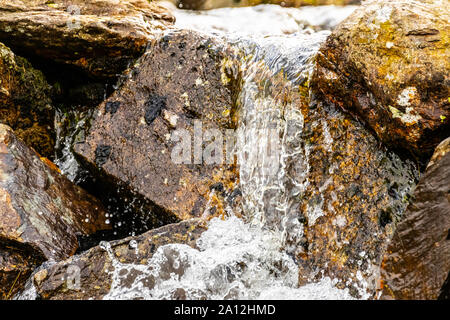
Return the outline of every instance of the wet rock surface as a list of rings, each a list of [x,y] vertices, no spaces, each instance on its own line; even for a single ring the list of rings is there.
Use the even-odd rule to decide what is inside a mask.
[[[235,128],[234,99],[234,81],[227,77],[227,56],[232,56],[212,38],[185,31],[177,31],[160,38],[139,61],[133,72],[120,88],[96,110],[84,139],[74,146],[75,151],[92,169],[94,175],[104,175],[103,179],[110,179],[149,201],[151,211],[162,219],[185,219],[203,215],[208,203],[213,213],[222,213],[233,200],[231,196],[238,182],[233,158],[229,164],[222,162],[226,151],[224,143],[220,140],[217,154],[205,152],[213,137],[201,137],[206,129],[226,130]],[[188,147],[187,154],[180,150],[180,143]],[[195,139],[201,143],[191,146]]]
[[[430,156],[437,144],[450,134],[450,79],[449,14],[450,10],[449,1],[367,1],[337,28],[322,47],[318,60],[318,67],[312,80],[314,85],[330,103],[334,103],[363,121],[372,129],[383,142],[392,147],[408,150],[423,160]]]
[[[31,272],[34,267],[46,260],[59,260],[64,259],[75,253],[78,246],[77,235],[90,235],[99,230],[110,229],[105,222],[105,211],[100,203],[81,189],[59,174],[58,169],[48,160],[39,158],[38,154],[26,146],[14,133],[10,127],[0,124],[0,257],[0,297],[5,298],[9,297],[22,287],[24,280]]]
[[[415,299],[426,300],[442,298],[449,299],[450,294],[449,287],[444,285],[450,271],[450,141],[449,137],[438,146],[414,193],[414,200],[405,212],[404,217],[398,225],[395,233],[388,247],[383,261],[381,273],[382,286],[381,299]]]
[[[38,0],[14,0],[0,2],[0,40],[17,52],[26,56],[38,57],[50,60],[54,63],[66,64],[78,67],[94,77],[106,78],[115,77],[128,67],[129,62],[140,56],[154,34],[172,24],[174,19],[167,10],[152,2],[141,0],[128,1],[104,0],[91,0],[87,1],[77,0],[56,0],[52,1]]]
[[[103,299],[113,286],[128,287],[143,273],[139,269],[139,265],[145,266],[159,248],[165,245],[174,243],[183,244],[196,248],[196,241],[205,230],[204,223],[197,219],[193,219],[155,229],[141,235],[107,243],[103,243],[81,254],[62,262],[44,265],[32,277],[38,296],[43,299]],[[147,290],[152,288],[159,279],[149,276],[141,279],[141,284]],[[179,273],[183,271],[168,263],[165,270],[161,270],[161,277],[170,277],[170,273]],[[121,276],[120,283],[115,283],[116,279],[112,276],[116,273]],[[130,264],[129,269],[126,264]]]
[[[16,55],[6,46],[0,43],[0,122],[10,126],[14,129],[19,138],[23,139],[27,144],[32,147],[43,156],[51,158],[54,154],[54,148],[55,138],[52,130],[53,124],[54,111],[50,97],[50,87],[43,74],[39,71],[33,68],[29,62],[23,58]]]

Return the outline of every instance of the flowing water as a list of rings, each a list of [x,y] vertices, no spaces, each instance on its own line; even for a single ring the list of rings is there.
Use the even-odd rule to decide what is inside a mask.
[[[236,134],[236,152],[239,168],[244,217],[239,219],[231,211],[225,219],[214,218],[208,224],[208,230],[204,232],[197,242],[198,250],[182,244],[173,244],[160,247],[147,264],[123,264],[114,257],[108,242],[101,242],[101,247],[108,252],[114,264],[112,287],[104,299],[170,299],[182,297],[188,299],[353,299],[348,290],[335,288],[337,280],[324,277],[319,281],[299,286],[299,269],[294,257],[302,242],[304,226],[298,218],[298,202],[309,183],[307,174],[310,170],[309,147],[302,142],[304,119],[296,101],[292,101],[290,90],[305,83],[312,69],[312,58],[331,31],[321,29],[333,27],[353,11],[356,7],[328,7],[295,9],[266,5],[248,8],[220,9],[201,13],[175,10],[178,27],[195,30],[222,39],[241,52],[246,57],[241,66],[243,75],[242,88],[239,98],[239,125]],[[58,163],[65,174],[75,180],[73,159],[65,152]],[[309,218],[309,223],[313,223],[322,213],[318,207],[312,207],[306,214]],[[367,298],[365,279],[360,277],[360,298]],[[131,274],[138,274],[131,285],[123,286],[121,281]],[[150,289],[144,284],[149,275],[155,279],[155,285]],[[273,76],[282,73],[284,77],[278,87]],[[331,137],[326,135],[326,120],[324,120],[325,143],[331,143]],[[32,287],[21,298],[33,298]]]
[[[178,27],[216,35],[242,52],[247,59],[242,63],[243,81],[241,93],[238,100],[240,110],[236,149],[240,176],[240,186],[243,196],[243,219],[235,217],[232,212],[226,219],[213,218],[209,223],[208,229],[197,242],[198,250],[178,243],[161,247],[146,265],[126,265],[115,260],[112,289],[104,299],[172,299],[180,296],[187,299],[353,299],[347,289],[341,290],[334,287],[336,282],[326,276],[319,282],[298,286],[298,266],[290,254],[287,242],[296,244],[303,235],[302,224],[295,220],[296,199],[308,182],[304,173],[293,178],[286,174],[286,166],[295,163],[299,173],[308,171],[307,150],[300,144],[304,118],[295,103],[280,103],[278,97],[271,95],[261,95],[260,80],[270,81],[273,74],[284,71],[287,87],[298,84],[307,79],[312,69],[311,59],[330,31],[315,31],[305,23],[307,17],[321,17],[316,25],[335,25],[355,8],[336,7],[297,9],[290,9],[267,5],[249,8],[221,9],[201,13],[185,11],[176,11]],[[130,287],[121,287],[121,280],[136,271],[139,275]],[[150,274],[156,280],[154,288],[148,290],[143,283]],[[104,250],[111,250],[105,241]]]

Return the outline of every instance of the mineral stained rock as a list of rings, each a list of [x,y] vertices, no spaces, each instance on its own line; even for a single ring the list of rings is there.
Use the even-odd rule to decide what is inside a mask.
[[[152,2],[141,0],[54,0],[50,1],[42,0],[9,0],[0,2],[0,40],[22,55],[41,58],[54,62],[76,66],[93,76],[104,78],[115,77],[123,71],[132,60],[140,56],[146,47],[147,43],[158,30],[163,29],[174,22],[174,18],[167,10]]]
[[[54,111],[50,97],[50,88],[43,74],[39,71],[34,69],[28,61],[23,58],[16,55],[6,46],[0,43],[0,122],[11,126],[15,131],[18,136],[26,142],[28,146],[32,147],[43,156],[51,158],[54,153],[54,137],[52,132]]]
[[[383,261],[381,275],[382,284],[381,293],[381,299],[404,299],[427,300],[441,298],[449,299],[450,293],[448,286],[444,288],[444,283],[448,279],[450,272],[450,137],[438,146],[431,160],[414,193],[414,200],[404,214],[404,218],[398,225],[394,236],[389,245]]]
[[[104,230],[110,228],[105,222],[105,212],[101,204],[78,187],[73,184],[59,173],[57,168],[48,160],[42,159],[32,150],[27,147],[14,133],[10,127],[0,124],[0,298],[7,298],[19,290],[33,269],[45,260],[62,260],[74,254],[78,246],[77,235],[90,235],[99,230]]]
[[[336,29],[321,48],[318,58],[318,66],[312,81],[314,85],[328,101],[338,105],[366,123],[384,143],[394,148],[408,150],[425,161],[432,153],[437,144],[450,134],[450,27],[450,1],[367,1]]]
[[[196,248],[196,241],[206,229],[203,222],[197,219],[193,219],[175,224],[170,224],[135,237],[130,237],[108,243],[104,243],[85,252],[58,263],[45,265],[33,275],[33,281],[40,298],[53,300],[64,299],[102,299],[110,290],[114,284],[124,288],[131,285],[138,277],[143,278],[139,281],[144,287],[151,289],[159,279],[151,275],[145,275],[138,267],[145,266],[159,247],[174,243],[184,244]],[[175,267],[168,263],[165,270],[160,270],[160,276],[167,281],[171,273],[183,273],[181,266]],[[121,283],[114,283],[114,274],[120,274]]]
[[[74,146],[75,152],[97,172],[101,172],[124,184],[131,190],[154,203],[154,212],[160,211],[164,214],[172,214],[181,219],[202,216],[208,206],[211,214],[220,214],[239,197],[239,191],[236,187],[238,180],[233,159],[226,159],[226,142],[216,135],[218,131],[224,137],[227,129],[235,128],[234,100],[233,77],[226,72],[232,72],[231,53],[226,53],[213,38],[204,37],[192,32],[176,31],[163,37],[155,43],[139,61],[127,80],[114,94],[98,107],[84,140]]]
[[[345,5],[358,4],[362,1],[358,0],[173,0],[179,8],[187,9],[202,10],[206,10],[225,7],[235,7],[252,6],[262,4],[278,4],[282,6],[289,7],[296,7],[314,5]]]

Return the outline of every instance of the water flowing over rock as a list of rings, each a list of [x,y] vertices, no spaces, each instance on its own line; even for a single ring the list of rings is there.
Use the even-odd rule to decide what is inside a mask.
[[[423,1],[367,1],[333,32],[321,49],[318,59],[318,65],[313,80],[313,85],[321,92],[327,100],[338,105],[364,121],[377,135],[382,141],[392,147],[409,150],[425,161],[432,153],[437,144],[450,134],[450,78],[450,27],[449,23],[450,1]]]
[[[54,137],[52,132],[54,111],[50,97],[50,87],[43,74],[39,71],[34,69],[28,61],[16,55],[7,47],[0,43],[0,122],[11,126],[15,131],[18,136],[26,142],[28,146],[32,147],[42,155],[46,157],[52,157],[54,153]]]
[[[77,235],[90,235],[97,231],[110,228],[105,222],[105,211],[100,203],[64,177],[60,175],[56,167],[49,160],[42,159],[22,141],[16,137],[11,128],[0,124],[0,298],[9,297],[20,289],[32,270],[45,260],[59,260],[64,259],[75,253],[78,246]]]
[[[115,77],[123,71],[132,60],[140,56],[146,47],[147,43],[158,30],[163,29],[172,24],[174,20],[173,16],[165,9],[154,3],[143,0],[55,0],[51,1],[41,0],[9,0],[0,2],[0,40],[17,52],[26,56],[38,57],[58,63],[76,66],[96,77]]]
[[[18,299],[326,299],[378,298],[380,278],[384,280],[383,297],[411,294],[398,283],[400,273],[408,285],[419,279],[412,267],[416,264],[432,277],[428,263],[416,261],[421,249],[439,268],[438,276],[428,282],[432,287],[415,286],[431,297],[446,297],[449,285],[447,244],[448,180],[447,174],[448,142],[439,147],[413,197],[419,177],[419,165],[411,155],[398,152],[397,148],[407,149],[422,157],[448,127],[448,117],[439,114],[439,124],[425,114],[449,110],[439,99],[447,93],[446,63],[425,55],[446,56],[446,31],[417,30],[416,12],[422,13],[425,23],[441,24],[440,18],[433,18],[431,2],[367,2],[330,37],[330,31],[305,25],[292,16],[287,28],[280,23],[271,28],[258,23],[247,29],[243,19],[231,27],[220,28],[233,10],[266,17],[274,10],[288,16],[291,9],[272,5],[198,12],[172,9],[179,24],[156,35],[143,55],[121,78],[113,93],[65,132],[59,134],[69,160],[58,159],[69,177],[76,177],[78,168],[87,169],[86,181],[76,179],[93,194],[109,201],[107,208],[115,210],[110,221],[116,233],[124,223],[131,226],[130,238],[109,242],[103,241],[97,246],[61,262],[48,261],[32,274]],[[403,77],[380,84],[377,70],[370,69],[372,61],[381,65],[384,55],[376,42],[386,36],[382,31],[393,23],[404,28],[391,32],[387,51],[400,44],[423,59],[424,70],[438,76],[428,81],[420,71],[409,69],[411,80],[404,74],[403,56],[399,58],[394,75]],[[351,32],[365,23],[354,17],[374,17],[370,41]],[[379,134],[377,124],[355,120],[357,107],[363,105],[362,115],[385,124],[392,141]],[[18,249],[6,256],[10,264],[26,260],[35,267],[46,257],[30,258]],[[332,18],[325,28],[333,28],[343,17],[342,11],[327,7],[314,10]],[[411,106],[423,112],[417,123],[401,128],[401,121],[412,119]],[[377,108],[369,109],[365,103],[379,106],[388,101],[388,112],[395,113],[390,119]],[[347,42],[337,48],[338,39],[345,38],[351,34],[350,45],[360,51],[347,52]],[[398,236],[408,239],[409,251],[399,247]],[[429,240],[416,244],[429,230],[434,233]],[[397,42],[397,32],[414,31]],[[406,11],[411,12],[412,28],[404,18]],[[413,225],[421,230],[420,236],[409,228]],[[405,255],[404,263],[397,264],[399,255]]]
[[[140,236],[103,244],[61,263],[44,265],[27,284],[27,291],[16,298],[71,299],[192,299],[196,300],[213,299],[277,299],[352,299],[347,291],[335,288],[332,281],[328,278],[316,284],[310,284],[299,289],[288,286],[296,283],[297,269],[290,258],[279,250],[279,242],[271,234],[252,227],[236,217],[231,217],[225,220],[214,218],[208,225],[208,231],[199,220],[186,221],[154,230]]]
[[[204,10],[208,10],[217,8],[228,7],[234,7],[253,6],[261,4],[276,4],[280,5],[284,7],[295,7],[317,5],[347,5],[358,4],[362,1],[358,0],[173,0],[179,8],[185,9]]]
[[[224,160],[226,153],[225,142],[218,131],[236,128],[233,94],[236,74],[227,78],[227,72],[232,72],[232,53],[221,47],[220,43],[211,38],[188,32],[178,31],[166,35],[158,40],[139,61],[129,78],[113,95],[98,107],[90,124],[90,130],[86,133],[85,140],[75,144],[75,152],[86,160],[93,169],[93,174],[104,173],[114,183],[122,183],[129,189],[152,203],[150,210],[162,220],[174,215],[180,219],[202,216],[208,205],[212,215],[222,213],[239,199],[238,180],[236,175],[234,158]],[[211,136],[207,137],[203,129],[211,128]]]
[[[444,287],[444,281],[449,281],[450,263],[450,137],[438,146],[414,194],[414,200],[404,214],[404,218],[398,225],[394,236],[389,245],[383,263],[381,277],[383,283],[381,298],[386,299],[449,299],[450,295],[449,287]]]
[[[327,33],[319,34],[314,36],[266,37],[257,43],[243,72],[244,83],[239,100],[238,162],[245,214],[282,234],[284,250],[293,256],[299,267],[299,280],[301,285],[328,276],[336,280],[338,289],[348,287],[355,296],[367,297],[375,293],[377,273],[388,238],[392,235],[394,222],[400,220],[416,182],[418,171],[413,162],[401,158],[380,145],[368,130],[332,105],[316,101],[309,85],[315,54]]]
[[[288,35],[306,31],[311,32],[322,30],[332,30],[355,10],[358,6],[347,6],[337,7],[333,6],[309,7],[305,7],[300,10],[296,8],[284,8],[279,6],[269,5],[260,5],[256,7],[236,8],[224,8],[205,11],[201,11],[193,12],[189,10],[179,10],[173,9],[176,14],[176,27],[184,29],[190,29],[205,33],[232,34],[236,33],[242,36],[244,34],[248,37],[265,34],[270,35]],[[233,24],[228,20],[231,15],[233,18]],[[270,24],[266,23],[270,20]]]
[[[207,207],[207,215],[219,211],[231,215],[240,206],[223,206],[238,186],[243,208],[237,212],[246,222],[272,234],[284,255],[282,259],[297,275],[292,288],[292,274],[287,275],[283,290],[295,290],[299,283],[302,287],[330,276],[338,288],[349,288],[354,296],[369,297],[375,293],[378,270],[387,241],[406,207],[418,174],[416,165],[381,146],[374,136],[359,123],[332,104],[319,101],[309,86],[316,54],[330,32],[300,32],[288,36],[270,35],[251,37],[235,34],[231,36],[201,35],[191,32],[171,32],[155,44],[142,59],[128,81],[97,110],[85,141],[75,146],[75,151],[93,165],[124,182],[159,206],[175,213],[182,218],[201,215]],[[218,166],[225,174],[216,175],[196,164],[177,167],[171,163],[170,154],[174,145],[168,143],[173,128],[193,128],[192,119],[197,118],[218,128],[236,128],[236,145],[237,167]],[[239,281],[229,280],[225,287],[229,289]],[[138,173],[152,171],[151,178]],[[184,186],[178,182],[192,176]],[[223,198],[211,197],[211,190],[213,195],[222,194]],[[252,288],[245,287],[242,297]],[[241,274],[238,270],[232,269],[231,274]],[[145,105],[151,105],[150,112],[146,112]],[[176,195],[176,199],[160,195]],[[224,298],[221,291],[215,297]],[[158,66],[161,58],[164,68]],[[197,74],[203,69],[209,72]],[[272,261],[268,265],[278,265]]]
[[[182,244],[196,248],[196,241],[206,229],[200,220],[190,220],[155,229],[136,237],[131,237],[109,243],[105,242],[79,255],[74,256],[63,262],[46,264],[33,275],[32,280],[37,292],[42,299],[103,299],[114,287],[131,289],[150,290],[159,280],[170,278],[172,273],[178,274],[183,272],[183,266],[174,264],[173,258],[160,266],[162,270],[154,270],[160,273],[154,275],[142,271],[147,264],[157,254],[165,253],[158,249],[172,243]],[[166,252],[167,256],[170,259],[170,252]],[[135,290],[137,295],[140,290]]]

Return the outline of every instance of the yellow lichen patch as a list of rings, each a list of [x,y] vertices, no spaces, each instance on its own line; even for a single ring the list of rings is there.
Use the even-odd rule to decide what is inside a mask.
[[[231,71],[233,67],[233,62],[232,60],[228,58],[224,58],[221,62],[221,81],[223,85],[228,85],[231,81],[232,80],[229,76]]]

